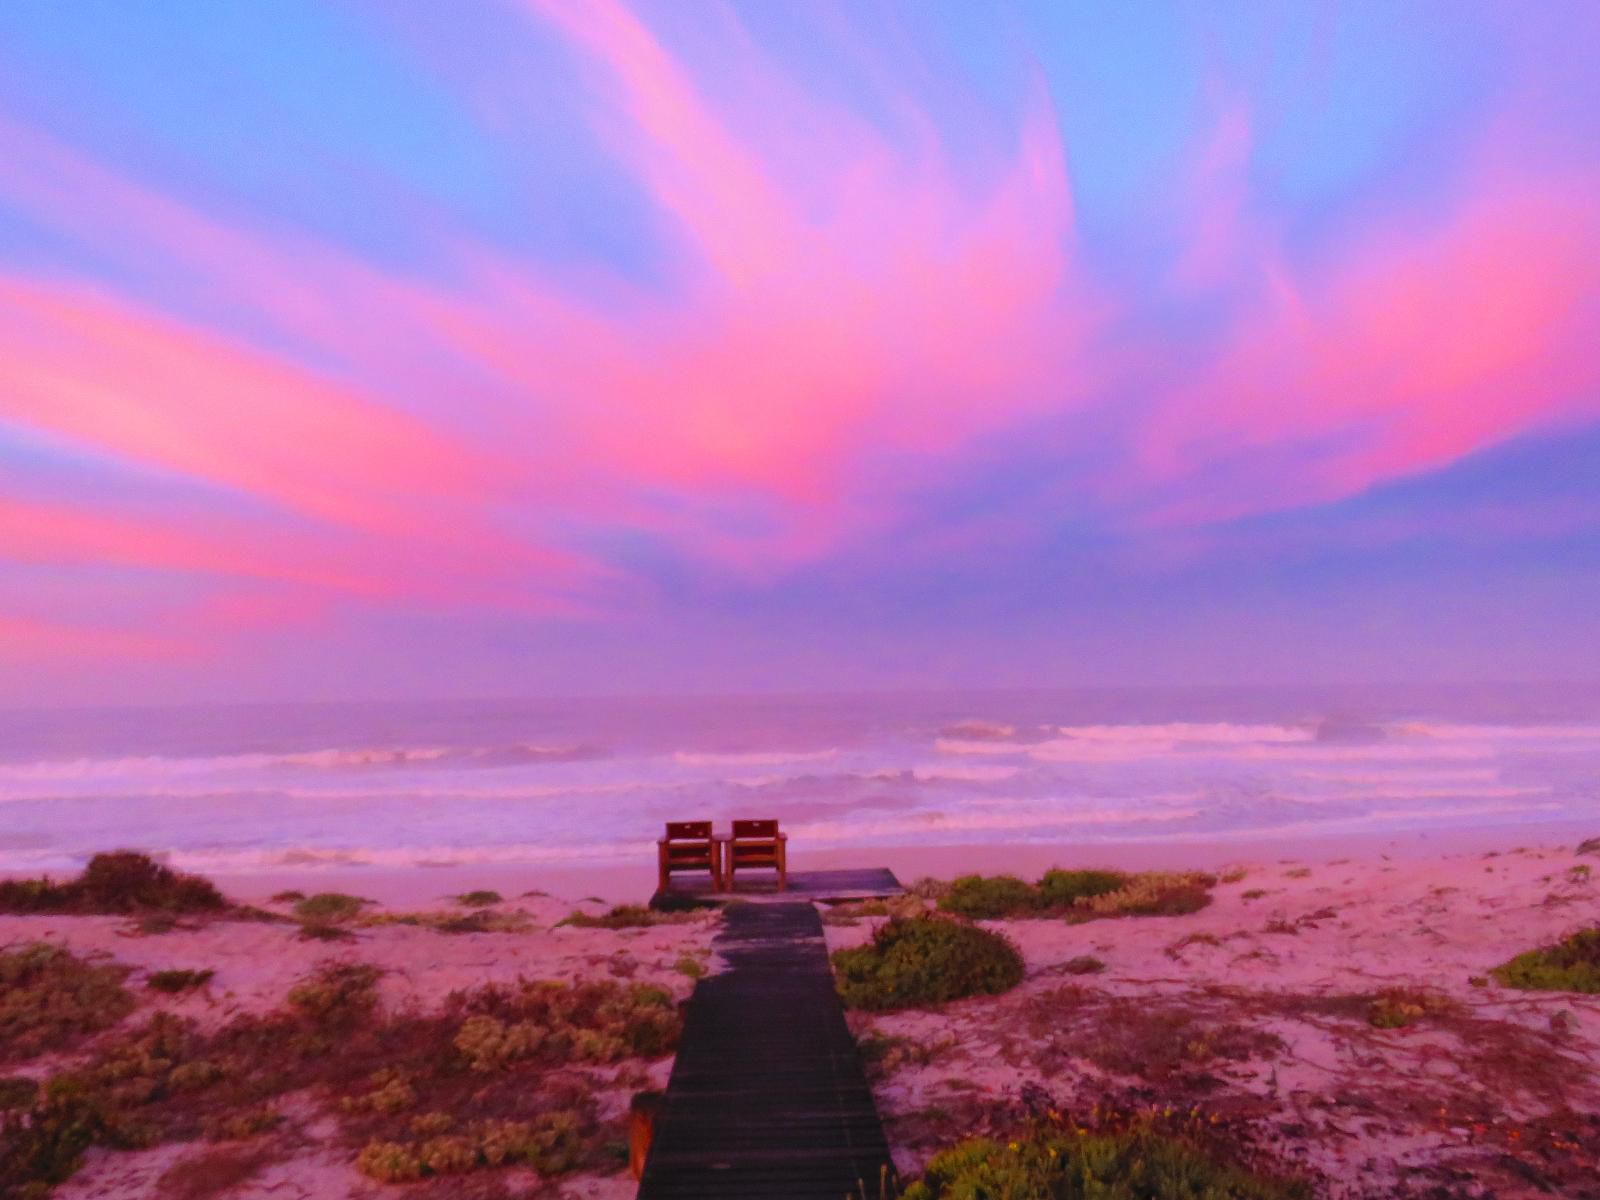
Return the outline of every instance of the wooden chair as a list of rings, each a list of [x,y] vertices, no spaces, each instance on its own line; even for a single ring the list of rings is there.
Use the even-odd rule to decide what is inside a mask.
[[[729,891],[733,889],[736,870],[742,868],[771,868],[776,870],[778,891],[786,890],[786,835],[779,831],[779,823],[775,820],[734,820],[732,836],[726,841],[724,868]]]
[[[686,871],[706,871],[710,873],[714,890],[721,892],[724,888],[723,872],[719,845],[713,837],[712,821],[694,821],[690,822],[667,822],[666,834],[658,843],[659,889],[668,889],[671,873]]]

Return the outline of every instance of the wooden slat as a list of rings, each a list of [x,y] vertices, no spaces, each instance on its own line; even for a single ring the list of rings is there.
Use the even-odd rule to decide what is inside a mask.
[[[675,878],[668,892],[658,893],[651,904],[658,905],[670,897],[688,895],[719,903],[752,900],[764,902],[769,896],[786,903],[802,898],[827,902],[847,899],[884,898],[903,894],[904,890],[892,872],[886,868],[808,871],[789,871],[787,892],[776,892],[776,877],[769,874],[738,876],[733,893],[715,893],[708,878]]]
[[[731,906],[716,944],[729,967],[697,983],[687,1010],[685,1028],[638,1195],[641,1200],[677,1200],[740,1197],[750,1200],[843,1200],[865,1181],[868,1195],[876,1197],[880,1171],[890,1161],[883,1130],[832,981],[820,920],[808,902]]]

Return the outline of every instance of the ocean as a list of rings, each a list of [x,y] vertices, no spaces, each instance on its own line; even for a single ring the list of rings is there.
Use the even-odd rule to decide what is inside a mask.
[[[620,861],[646,854],[665,820],[779,817],[798,847],[1040,842],[1123,843],[1446,830],[1494,824],[1536,828],[1600,814],[1600,687],[1504,686],[1442,688],[1155,689],[293,705],[0,712],[0,870],[66,872],[98,850],[128,847],[164,854],[182,868],[218,873],[322,864],[416,865]]]

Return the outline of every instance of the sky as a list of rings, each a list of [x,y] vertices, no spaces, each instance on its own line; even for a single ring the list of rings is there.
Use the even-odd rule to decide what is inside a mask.
[[[1600,41],[1600,7],[1590,2],[1181,5],[487,0],[483,2],[14,0],[0,7],[0,705],[757,690],[1600,678]]]

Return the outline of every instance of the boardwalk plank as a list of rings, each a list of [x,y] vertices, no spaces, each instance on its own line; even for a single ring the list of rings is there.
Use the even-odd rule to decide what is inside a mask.
[[[675,1200],[741,1197],[745,1200],[844,1200],[864,1180],[872,1196],[889,1157],[882,1126],[832,982],[820,920],[808,902],[730,906],[716,947],[729,963],[727,969],[698,983],[689,1003],[684,1032],[640,1189],[639,1200]]]

